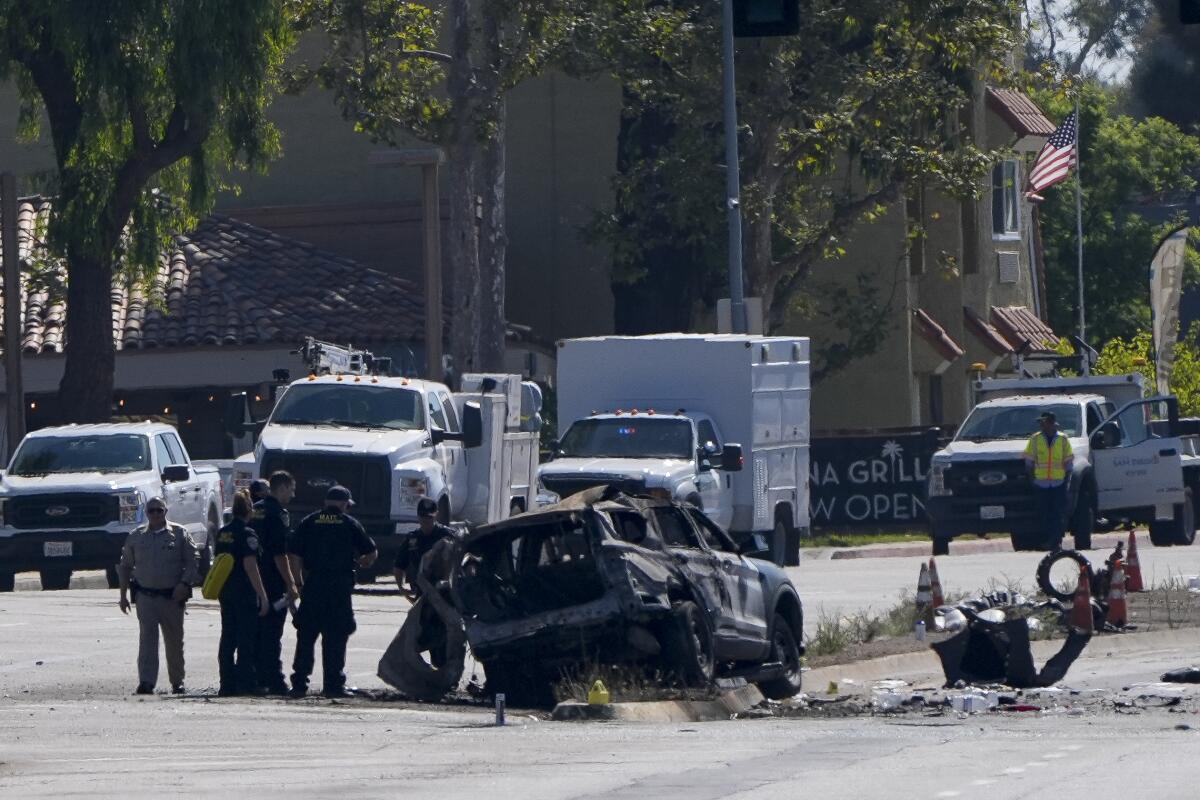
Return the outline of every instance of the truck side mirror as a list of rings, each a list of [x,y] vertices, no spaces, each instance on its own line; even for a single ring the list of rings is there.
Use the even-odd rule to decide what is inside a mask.
[[[462,416],[462,440],[465,448],[479,448],[483,442],[483,424],[480,406],[476,403],[469,402],[464,404]]]
[[[744,465],[743,450],[741,444],[726,443],[720,455],[721,457],[720,469],[724,471],[733,472],[737,472],[742,470]]]
[[[236,439],[245,436],[247,432],[254,430],[258,427],[254,422],[251,412],[247,393],[233,393],[227,398],[224,413],[223,426],[226,433]]]
[[[1114,423],[1110,422],[1102,425],[1100,427],[1092,437],[1092,447],[1097,450],[1104,449],[1110,449],[1119,445],[1120,435]]]
[[[164,483],[169,483],[186,481],[190,479],[190,469],[185,465],[170,465],[163,468],[161,478]]]

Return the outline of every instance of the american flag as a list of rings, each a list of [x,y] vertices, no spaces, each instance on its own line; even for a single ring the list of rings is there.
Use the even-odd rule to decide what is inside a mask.
[[[1064,181],[1077,162],[1077,122],[1075,112],[1071,112],[1048,140],[1038,155],[1030,173],[1026,195],[1030,200],[1043,200],[1037,193]]]

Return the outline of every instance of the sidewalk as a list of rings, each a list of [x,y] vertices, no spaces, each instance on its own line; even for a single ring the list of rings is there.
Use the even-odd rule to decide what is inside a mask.
[[[888,543],[845,548],[801,548],[801,561],[930,556],[932,551],[930,542],[915,542]],[[972,536],[965,536],[953,540],[950,545],[950,553],[954,555],[965,555],[998,552],[1013,552],[1009,538],[979,539]],[[1093,550],[1111,549],[1120,541],[1127,541],[1128,534],[1124,532],[1093,535]],[[1064,538],[1064,545],[1071,546],[1071,539],[1069,535]]]

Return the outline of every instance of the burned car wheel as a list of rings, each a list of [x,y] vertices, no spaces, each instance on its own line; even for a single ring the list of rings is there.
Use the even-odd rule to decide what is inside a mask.
[[[782,614],[776,613],[772,625],[772,646],[771,661],[782,663],[785,673],[779,678],[763,681],[756,684],[763,695],[769,699],[780,700],[791,698],[801,691],[802,677],[801,651],[797,636],[790,623]]]
[[[667,662],[683,683],[689,686],[706,686],[713,681],[715,669],[712,633],[706,620],[697,605],[689,600],[674,604],[672,624],[668,625],[663,644]]]

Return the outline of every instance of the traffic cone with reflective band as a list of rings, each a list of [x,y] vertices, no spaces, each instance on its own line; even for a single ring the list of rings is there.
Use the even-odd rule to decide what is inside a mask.
[[[915,603],[919,618],[924,620],[927,627],[932,626],[933,616],[933,609],[930,576],[927,564],[922,563],[920,570],[916,594]]]
[[[931,606],[935,608],[945,605],[945,599],[934,559],[930,557],[929,564],[929,573],[932,597]]]
[[[1134,532],[1130,530],[1127,549],[1126,592],[1144,592],[1144,587],[1137,550],[1136,539]]]
[[[1125,595],[1126,591],[1125,583],[1126,579],[1124,568],[1121,559],[1115,559],[1113,564],[1109,591],[1106,623],[1110,624],[1119,628],[1125,626],[1127,619],[1127,611]]]
[[[1070,626],[1079,633],[1093,634],[1094,630],[1089,576],[1086,567],[1080,565],[1080,575],[1077,587],[1073,600],[1073,605],[1070,617]]]

